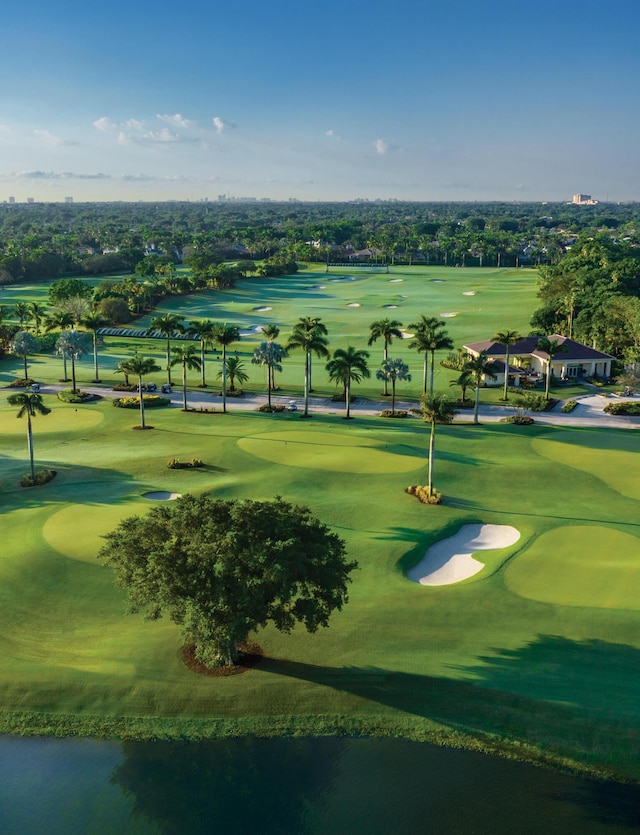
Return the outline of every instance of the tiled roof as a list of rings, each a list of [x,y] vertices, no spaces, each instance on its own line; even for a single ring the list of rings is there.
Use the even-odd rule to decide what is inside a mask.
[[[565,347],[566,351],[556,355],[558,359],[569,361],[592,360],[601,360],[615,359],[611,355],[604,353],[561,335],[555,334],[548,337],[550,341],[556,341]],[[510,346],[509,351],[511,357],[526,355],[534,355],[547,360],[547,354],[536,349],[541,336],[528,336]],[[470,343],[462,347],[477,353],[483,351],[487,352],[488,357],[504,356],[506,352],[504,345],[493,340],[485,340],[480,342]]]

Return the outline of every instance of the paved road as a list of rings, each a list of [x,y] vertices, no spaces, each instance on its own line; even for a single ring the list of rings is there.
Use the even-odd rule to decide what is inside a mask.
[[[589,394],[577,398],[579,405],[573,412],[565,414],[560,411],[560,404],[551,412],[533,413],[536,423],[580,427],[640,428],[640,417],[614,416],[604,413],[604,407],[613,400],[598,394]],[[352,403],[351,412],[354,417],[361,415],[373,416],[390,407],[390,399],[378,400],[358,398]],[[188,392],[188,401],[191,408],[222,408],[222,399],[217,393],[195,389]],[[240,398],[227,398],[227,411],[253,411],[266,402],[266,395],[247,394]],[[505,417],[513,414],[513,408],[504,406],[481,406],[479,412],[481,422],[499,422]],[[325,397],[311,397],[310,398],[310,411],[326,414],[344,414],[344,408]],[[112,398],[126,395],[126,393],[116,392],[105,386],[82,386],[82,390]],[[286,405],[294,399],[301,411],[304,398],[277,394],[272,394],[272,403]],[[182,408],[182,390],[175,387],[170,397],[173,405]],[[53,394],[67,386],[59,385],[41,385],[40,393]],[[417,402],[396,400],[396,409],[409,410],[417,406]],[[457,419],[472,421],[472,410],[460,412]],[[624,398],[624,402],[640,401],[640,397]]]

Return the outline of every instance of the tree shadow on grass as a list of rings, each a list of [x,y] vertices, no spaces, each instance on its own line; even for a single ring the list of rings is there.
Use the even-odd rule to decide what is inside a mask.
[[[443,497],[443,505],[456,509],[494,515],[509,517],[524,517],[562,520],[572,524],[582,522],[608,525],[640,527],[640,522],[621,519],[619,515],[613,516],[609,519],[596,517],[587,517],[570,514],[566,515],[520,510],[507,510],[503,508],[490,506],[486,501],[478,502],[449,495]]]
[[[3,455],[0,459],[0,470],[7,474],[0,479],[0,514],[20,509],[41,507],[68,503],[92,505],[118,501],[132,490],[138,482],[129,474],[121,471],[42,460],[37,461],[37,469],[54,469],[58,475],[45,485],[26,488],[20,487],[20,479],[30,471],[28,462],[18,461],[14,458],[5,459]],[[10,461],[11,469],[2,461]],[[79,489],[82,485],[86,485],[85,489]]]
[[[539,640],[555,669],[553,678],[543,670],[537,673],[530,656],[538,651],[526,647],[509,655],[487,660],[486,664],[463,669],[466,674],[476,676],[480,681],[459,680],[387,670],[375,667],[328,667],[281,659],[265,658],[258,668],[259,674],[268,673],[302,680],[350,694],[363,702],[375,702],[398,711],[438,722],[463,733],[526,741],[550,752],[571,757],[577,752],[580,759],[599,763],[606,762],[616,771],[624,772],[625,768],[637,778],[640,770],[637,753],[640,743],[640,676],[632,680],[640,662],[640,652],[634,648],[601,642],[584,643],[544,636]],[[613,670],[624,664],[631,664],[625,679],[618,675],[613,685],[613,694],[617,701],[607,703],[605,696]],[[583,693],[585,688],[599,688],[599,695]],[[625,691],[625,681],[629,683],[629,692]]]

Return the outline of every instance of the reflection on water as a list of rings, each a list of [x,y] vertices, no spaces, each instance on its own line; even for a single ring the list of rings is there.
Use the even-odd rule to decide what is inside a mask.
[[[354,739],[243,739],[188,743],[106,742],[0,737],[0,831],[5,835],[111,833],[194,835],[201,833],[309,833],[315,835],[350,833],[479,833],[506,834],[568,833],[622,835],[640,830],[640,788],[594,782],[483,755],[396,740]]]

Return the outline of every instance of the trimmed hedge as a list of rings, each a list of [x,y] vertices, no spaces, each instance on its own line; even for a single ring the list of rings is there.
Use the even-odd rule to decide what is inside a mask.
[[[113,406],[120,408],[133,409],[140,409],[140,401],[138,396],[134,397],[117,398],[113,400]],[[170,405],[171,399],[155,395],[143,395],[145,408],[150,408]]]
[[[614,402],[607,404],[604,408],[605,412],[612,415],[640,416],[640,402],[636,401],[634,402]]]

